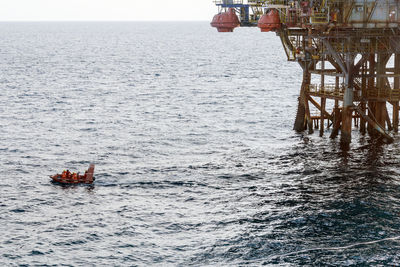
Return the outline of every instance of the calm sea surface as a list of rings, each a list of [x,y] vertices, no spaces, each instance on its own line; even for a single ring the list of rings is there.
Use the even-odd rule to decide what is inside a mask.
[[[197,23],[0,23],[0,265],[103,266],[215,266],[327,264],[344,266],[377,264],[400,265],[400,137],[391,145],[381,145],[356,133],[350,152],[342,152],[337,140],[297,134],[292,131],[302,71],[297,64],[287,62],[279,39],[273,34],[262,34],[257,29],[241,28],[230,34],[218,34],[207,22]],[[48,176],[66,169],[83,172],[92,161],[96,164],[96,183],[92,186],[63,186],[52,184]]]

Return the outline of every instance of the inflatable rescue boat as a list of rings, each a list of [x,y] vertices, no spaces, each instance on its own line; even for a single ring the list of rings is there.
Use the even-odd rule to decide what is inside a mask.
[[[65,171],[65,170],[60,174],[51,175],[50,178],[51,178],[53,182],[64,184],[80,184],[82,183],[87,184],[91,184],[95,181],[94,175],[94,171],[95,165],[91,163],[87,171],[82,175],[78,173],[73,173],[69,172],[69,170]]]

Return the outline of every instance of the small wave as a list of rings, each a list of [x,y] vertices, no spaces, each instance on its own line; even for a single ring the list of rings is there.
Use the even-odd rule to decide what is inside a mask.
[[[14,209],[10,210],[10,212],[19,213],[23,213],[27,211],[25,209],[17,208],[18,209]]]
[[[40,255],[44,255],[46,254],[38,250],[32,250],[30,254],[32,256]]]
[[[354,248],[371,245],[385,242],[390,241],[396,241],[400,240],[400,236],[395,236],[397,237],[386,238],[378,240],[356,243],[351,245],[345,246],[333,247],[313,248],[302,250],[284,254],[276,255],[271,256],[270,258],[284,257],[312,252],[321,251],[342,251]]]

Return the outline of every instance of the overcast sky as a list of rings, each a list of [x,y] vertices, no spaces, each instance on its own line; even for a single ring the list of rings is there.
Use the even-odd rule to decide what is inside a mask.
[[[0,0],[0,21],[55,21],[76,20],[80,21],[85,20],[127,20],[131,21],[144,20],[150,21],[155,20],[205,20],[210,21],[217,10],[212,0]]]

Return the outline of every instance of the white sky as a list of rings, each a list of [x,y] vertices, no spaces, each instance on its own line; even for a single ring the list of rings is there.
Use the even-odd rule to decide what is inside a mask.
[[[97,21],[110,20],[134,21],[141,20],[149,21],[156,20],[205,20],[210,21],[217,10],[212,0],[0,0],[0,21],[56,21],[75,20],[82,21],[93,20]]]

